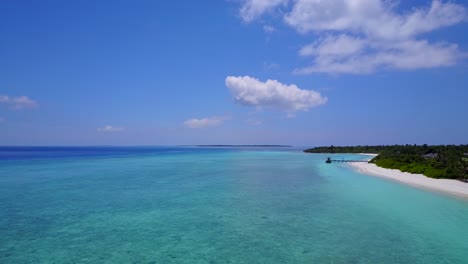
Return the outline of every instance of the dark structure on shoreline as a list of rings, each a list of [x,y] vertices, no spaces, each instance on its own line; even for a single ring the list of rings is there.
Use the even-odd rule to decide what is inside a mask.
[[[338,160],[340,159],[332,160],[329,156],[325,162],[328,163],[338,162],[339,163],[343,163],[360,162],[364,162],[368,163],[370,161],[364,160],[343,160],[345,159]]]

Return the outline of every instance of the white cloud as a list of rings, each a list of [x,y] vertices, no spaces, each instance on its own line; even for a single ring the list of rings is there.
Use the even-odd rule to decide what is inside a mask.
[[[467,20],[467,12],[466,8],[460,5],[448,2],[445,3],[439,0],[434,0],[429,8],[420,8],[413,10],[413,12],[406,15],[398,15],[391,13],[386,14],[385,17],[381,18],[380,22],[383,22],[383,19],[388,18],[392,21],[386,26],[388,30],[382,31],[378,25],[373,25],[373,30],[372,34],[385,38],[391,39],[400,38],[408,38],[419,34],[429,32],[441,28],[457,24]],[[384,34],[379,34],[380,31]]]
[[[415,35],[431,31],[439,28],[456,24],[461,22],[466,19],[466,10],[463,6],[452,3],[444,3],[439,0],[432,1],[431,6],[423,8],[415,8],[410,12],[403,14],[396,13],[396,1],[372,0],[330,0],[326,1],[314,0],[297,0],[294,5],[290,13],[285,16],[285,22],[301,33],[325,31],[350,31],[367,35],[372,37],[388,39],[394,39],[411,37]]]
[[[361,43],[359,48],[356,48],[354,52],[347,52],[353,50],[352,44],[336,53],[329,52],[329,49],[333,49],[340,42],[335,42],[334,45],[327,45],[323,46],[321,42],[316,46],[307,50],[307,54],[303,49],[300,54],[303,55],[310,55],[314,56],[314,65],[294,70],[300,74],[323,73],[350,73],[357,74],[373,72],[380,68],[389,69],[398,69],[409,70],[449,66],[456,64],[464,56],[458,50],[457,45],[453,44],[441,43],[431,44],[424,40],[419,41],[411,40],[407,40],[389,44],[367,41]]]
[[[247,76],[242,77],[228,76],[225,81],[226,85],[230,90],[236,102],[243,105],[249,106],[275,108],[276,109],[283,110],[291,114],[297,111],[306,111],[310,108],[324,104],[327,102],[327,98],[321,96],[317,91],[301,89],[294,84],[288,85],[283,84],[275,80],[267,80],[266,82],[262,82],[257,79]]]
[[[119,132],[124,130],[124,128],[122,127],[115,127],[110,125],[106,125],[106,126],[98,128],[97,129],[98,132]]]
[[[438,0],[433,0],[429,5],[422,7],[413,7],[410,11],[400,9],[397,0],[297,0],[291,2],[291,9],[284,14],[283,21],[301,34],[313,33],[319,38],[312,43],[302,47],[299,51],[299,55],[311,57],[312,64],[295,70],[296,73],[368,73],[381,69],[398,69],[407,70],[450,66],[467,57],[456,45],[437,40],[431,42],[420,35],[442,28],[468,21],[467,8],[460,4]],[[258,17],[269,10],[265,10],[253,18]],[[272,2],[276,6],[282,3]]]
[[[379,19],[379,15],[385,12],[384,2],[380,0],[329,0],[325,1],[315,0],[297,0],[293,6],[292,10],[284,18],[286,23],[302,33],[306,33],[312,31],[323,31],[332,30],[336,31],[349,30],[359,30],[371,20]]]
[[[242,5],[240,9],[240,15],[245,22],[250,22],[255,19],[262,15],[262,14],[271,10],[279,5],[285,4],[289,1],[287,0],[244,0]]]
[[[202,128],[216,126],[220,125],[230,117],[220,117],[214,116],[216,117],[199,118],[201,119],[195,118],[189,119],[184,122],[184,125],[189,128]]]
[[[16,110],[29,109],[35,108],[38,106],[37,102],[33,100],[26,96],[19,96],[13,97],[6,95],[0,95],[0,103],[2,103]]]
[[[316,41],[309,45],[304,46],[298,53],[302,56],[332,56],[341,57],[350,55],[358,53],[364,49],[365,45],[365,41],[361,39],[348,36],[343,34],[338,36],[328,36],[322,39]]]

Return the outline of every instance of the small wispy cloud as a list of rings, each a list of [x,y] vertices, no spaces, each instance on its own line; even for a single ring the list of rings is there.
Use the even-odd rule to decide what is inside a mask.
[[[276,63],[270,62],[264,62],[263,65],[263,69],[266,71],[278,71],[280,69],[280,65]]]
[[[276,30],[276,28],[272,26],[268,25],[264,25],[263,28],[264,32],[269,33],[275,32]]]
[[[106,126],[98,128],[97,129],[98,132],[119,132],[124,130],[124,128],[122,127],[115,127],[110,125],[106,125]]]
[[[28,109],[36,108],[39,104],[35,101],[26,96],[16,96],[0,95],[0,103],[6,105],[10,108],[17,110]]]
[[[224,121],[228,120],[230,118],[225,116],[217,117],[219,116],[213,116],[215,117],[198,118],[194,118],[187,120],[184,122],[184,126],[188,127],[189,128],[202,128],[209,127],[218,126],[224,123]]]
[[[245,121],[245,122],[250,125],[257,126],[259,126],[263,124],[264,123],[260,120],[252,118],[250,118]]]
[[[289,1],[287,0],[244,0],[242,6],[240,10],[240,15],[243,20],[248,23],[252,21],[263,14],[264,13],[272,10],[278,6],[279,5],[284,5]]]

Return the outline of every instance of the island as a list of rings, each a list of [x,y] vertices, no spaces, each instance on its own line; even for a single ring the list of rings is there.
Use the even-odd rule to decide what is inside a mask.
[[[293,146],[287,145],[196,145],[196,147],[227,147],[232,148],[236,147],[243,148],[267,148],[265,147],[272,148],[290,148]]]
[[[369,162],[386,169],[395,169],[414,174],[421,174],[431,178],[440,179],[454,179],[468,182],[468,145],[425,145],[390,145],[368,146],[328,146],[316,147],[304,150],[307,153],[359,153],[376,154]]]

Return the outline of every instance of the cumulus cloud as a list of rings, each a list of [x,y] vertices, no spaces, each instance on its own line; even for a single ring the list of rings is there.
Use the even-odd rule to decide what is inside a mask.
[[[110,125],[106,125],[106,126],[98,128],[97,129],[98,132],[119,132],[124,130],[124,128],[122,127],[115,127]]]
[[[187,120],[184,122],[184,126],[188,127],[189,128],[203,128],[207,127],[218,126],[225,122],[230,117],[221,117],[213,116],[215,117],[199,118],[194,118]]]
[[[240,9],[240,15],[242,19],[246,22],[250,22],[255,19],[262,15],[262,14],[271,10],[279,5],[288,3],[288,0],[244,0],[242,5]]]
[[[312,64],[294,71],[298,73],[367,73],[386,68],[407,70],[450,66],[467,57],[465,53],[461,52],[456,44],[452,44],[441,41],[430,41],[421,37],[421,35],[441,28],[467,21],[468,13],[465,6],[451,2],[433,0],[428,6],[414,7],[408,11],[398,9],[398,1],[378,0],[297,0],[290,2],[291,9],[284,14],[283,21],[301,34],[312,33],[319,38],[309,44],[303,46],[299,51],[299,56],[307,56],[311,58]],[[269,9],[284,3],[273,2]],[[258,14],[254,17],[260,17],[266,10]]]
[[[35,108],[38,106],[37,102],[33,100],[26,96],[16,96],[0,95],[0,103],[6,105],[11,108],[16,110],[29,109]]]
[[[237,103],[247,106],[273,108],[285,111],[291,114],[297,111],[306,111],[313,107],[327,103],[327,98],[321,96],[317,91],[301,89],[293,84],[289,85],[283,84],[275,80],[268,80],[265,82],[260,81],[257,79],[247,76],[240,77],[228,76],[225,81],[226,86],[228,87]]]

